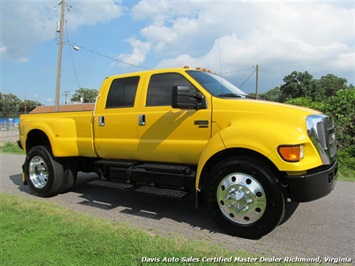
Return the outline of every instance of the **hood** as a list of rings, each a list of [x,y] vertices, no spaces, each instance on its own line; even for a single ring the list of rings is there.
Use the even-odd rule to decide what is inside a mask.
[[[222,98],[212,97],[213,114],[212,119],[221,129],[229,126],[234,123],[245,122],[254,123],[254,129],[256,125],[260,125],[260,127],[271,126],[275,124],[287,126],[292,126],[297,128],[302,127],[304,130],[306,126],[306,116],[313,114],[320,114],[320,112],[318,111],[303,107],[260,100],[233,98]]]

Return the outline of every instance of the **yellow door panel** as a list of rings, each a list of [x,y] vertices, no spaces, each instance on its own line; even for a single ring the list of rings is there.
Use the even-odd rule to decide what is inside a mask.
[[[107,159],[137,159],[138,138],[137,131],[137,123],[138,125],[137,115],[135,107],[139,92],[138,88],[141,79],[139,75],[107,80],[106,82],[108,88],[107,99],[100,98],[100,105],[98,105],[94,123],[95,139],[95,145],[97,154],[101,157]]]
[[[139,142],[138,146],[140,159],[146,161],[155,161],[177,163],[197,164],[202,151],[209,139],[211,131],[210,114],[210,110],[185,110],[175,109],[165,106],[163,107],[146,107],[140,115],[145,115],[145,125],[139,126],[138,131]]]
[[[137,136],[137,115],[127,108],[122,108],[115,112],[111,109],[109,113],[102,113],[95,122],[96,124],[96,137],[95,141],[97,153],[102,157],[106,159],[136,159],[137,155],[137,145],[138,141]]]

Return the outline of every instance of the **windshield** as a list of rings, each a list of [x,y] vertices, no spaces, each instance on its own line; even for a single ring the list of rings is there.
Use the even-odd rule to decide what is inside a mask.
[[[228,81],[222,77],[215,74],[204,72],[202,71],[190,70],[185,71],[195,80],[200,84],[213,95],[215,96],[224,97],[236,97],[245,98],[249,96],[244,92]]]

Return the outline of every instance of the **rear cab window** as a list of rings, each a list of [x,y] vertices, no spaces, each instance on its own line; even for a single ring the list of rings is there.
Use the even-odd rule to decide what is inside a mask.
[[[106,102],[105,109],[112,108],[122,108],[133,107],[134,105],[137,89],[140,77],[135,75],[134,77],[130,77],[115,79],[112,82],[108,94]]]

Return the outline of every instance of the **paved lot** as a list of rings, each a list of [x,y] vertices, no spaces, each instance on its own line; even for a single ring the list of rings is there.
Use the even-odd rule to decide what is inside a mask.
[[[316,201],[289,206],[288,219],[269,234],[258,240],[249,240],[228,236],[215,225],[204,208],[194,209],[194,197],[188,197],[180,201],[167,199],[131,192],[125,192],[107,188],[96,187],[86,183],[96,176],[92,174],[80,174],[77,184],[73,192],[46,199],[41,199],[31,195],[28,187],[21,184],[21,166],[25,156],[17,155],[0,154],[1,191],[25,197],[30,200],[37,199],[54,203],[74,211],[83,212],[90,215],[103,217],[110,220],[125,222],[135,227],[143,229],[153,234],[168,236],[172,234],[181,234],[188,238],[206,241],[234,250],[240,249],[270,257],[274,256],[281,257],[290,256],[304,258],[313,258],[320,257],[324,261],[324,257],[339,258],[352,258],[354,263],[355,223],[354,209],[355,203],[355,182],[338,182],[334,191],[326,197]]]

